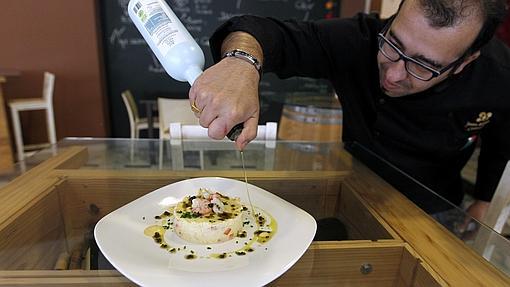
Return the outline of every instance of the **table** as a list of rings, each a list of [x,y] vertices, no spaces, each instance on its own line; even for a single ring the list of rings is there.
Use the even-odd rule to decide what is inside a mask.
[[[11,147],[10,132],[9,133],[8,119],[5,108],[5,102],[2,90],[2,84],[6,84],[7,78],[8,77],[20,76],[20,72],[16,70],[8,69],[0,69],[0,173],[8,172],[8,171],[12,170],[14,161],[13,160],[13,152]]]
[[[266,165],[268,148],[264,143],[251,142],[245,152],[248,178],[251,183],[267,190],[308,212],[319,222],[319,235],[297,263],[268,286],[510,286],[509,268],[510,242],[479,223],[470,233],[460,233],[455,227],[466,215],[462,210],[453,208],[442,218],[430,216],[379,177],[345,150],[340,142],[325,143],[293,141],[277,141],[275,147],[270,150],[272,164]],[[0,287],[21,284],[26,286],[53,285],[135,286],[129,280],[97,259],[101,255],[94,246],[92,230],[95,224],[102,216],[131,201],[162,186],[188,178],[218,176],[242,180],[243,174],[239,164],[239,154],[230,141],[183,141],[178,148],[168,142],[156,140],[102,139],[68,138],[58,143],[56,156],[51,156],[51,150],[45,150],[26,160],[28,171],[16,177],[0,189]],[[491,235],[491,241],[481,249],[477,248],[477,238]],[[150,154],[162,150],[157,163],[150,159]],[[202,163],[198,165],[197,152],[202,152]],[[320,224],[331,219],[338,224]],[[183,164],[176,166],[177,156]]]

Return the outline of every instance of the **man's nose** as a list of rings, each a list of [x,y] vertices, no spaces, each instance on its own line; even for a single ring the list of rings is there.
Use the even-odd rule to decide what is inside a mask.
[[[388,66],[386,73],[386,77],[389,82],[391,82],[395,83],[405,79],[407,76],[407,72],[405,66],[405,61],[401,59],[402,60],[400,60],[396,62],[391,62],[387,64]]]

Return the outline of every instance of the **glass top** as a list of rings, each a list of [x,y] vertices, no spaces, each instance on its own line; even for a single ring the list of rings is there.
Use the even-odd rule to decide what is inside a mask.
[[[241,155],[230,141],[185,141],[173,144],[168,141],[141,139],[137,140],[119,139],[66,138],[54,146],[37,153],[15,166],[15,170],[7,174],[0,175],[0,188],[46,160],[72,146],[83,146],[87,148],[87,161],[78,169],[83,171],[106,170],[140,172],[173,171],[208,171],[210,175],[217,171],[239,171],[238,177],[242,178],[242,168]],[[243,153],[245,167],[248,173],[255,171],[272,171],[276,172],[295,171],[309,171],[322,172],[351,170],[355,164],[361,164],[357,160],[345,155],[344,145],[340,142],[275,141],[277,142],[251,142]],[[449,203],[424,186],[362,146],[358,145],[355,153],[362,153],[381,162],[387,169],[391,169],[400,174],[402,178],[414,182],[448,208],[443,211],[431,214],[433,218],[451,233],[505,274],[510,275],[510,244],[508,240],[488,227],[469,217],[462,209]],[[358,227],[350,228],[357,225],[362,226],[364,222],[349,222],[349,213],[337,213],[332,217],[327,214],[308,210],[305,202],[302,206],[298,206],[311,213],[317,221],[318,227],[315,241],[367,240],[392,239],[391,233],[379,233],[379,238],[373,238]],[[95,247],[93,269],[114,269]],[[461,229],[467,219],[470,219],[467,228]],[[414,200],[415,204],[420,207],[422,202]],[[316,188],[317,184],[311,183],[311,189]],[[303,203],[309,199],[302,198]],[[284,195],[278,195],[288,200]],[[19,269],[26,269],[19,265]]]

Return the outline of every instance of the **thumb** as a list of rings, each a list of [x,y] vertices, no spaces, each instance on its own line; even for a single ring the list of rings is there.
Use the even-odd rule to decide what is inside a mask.
[[[258,124],[258,119],[253,117],[245,121],[243,129],[236,141],[236,145],[237,149],[242,151],[246,146],[249,142],[256,138],[257,134]]]

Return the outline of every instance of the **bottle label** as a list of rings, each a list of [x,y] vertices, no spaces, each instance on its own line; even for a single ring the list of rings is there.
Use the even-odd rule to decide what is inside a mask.
[[[187,40],[185,36],[179,32],[179,28],[177,23],[181,23],[179,21],[175,16],[165,12],[159,1],[151,0],[140,0],[134,7],[135,13],[142,23],[153,41],[163,55],[166,54],[171,47]]]

